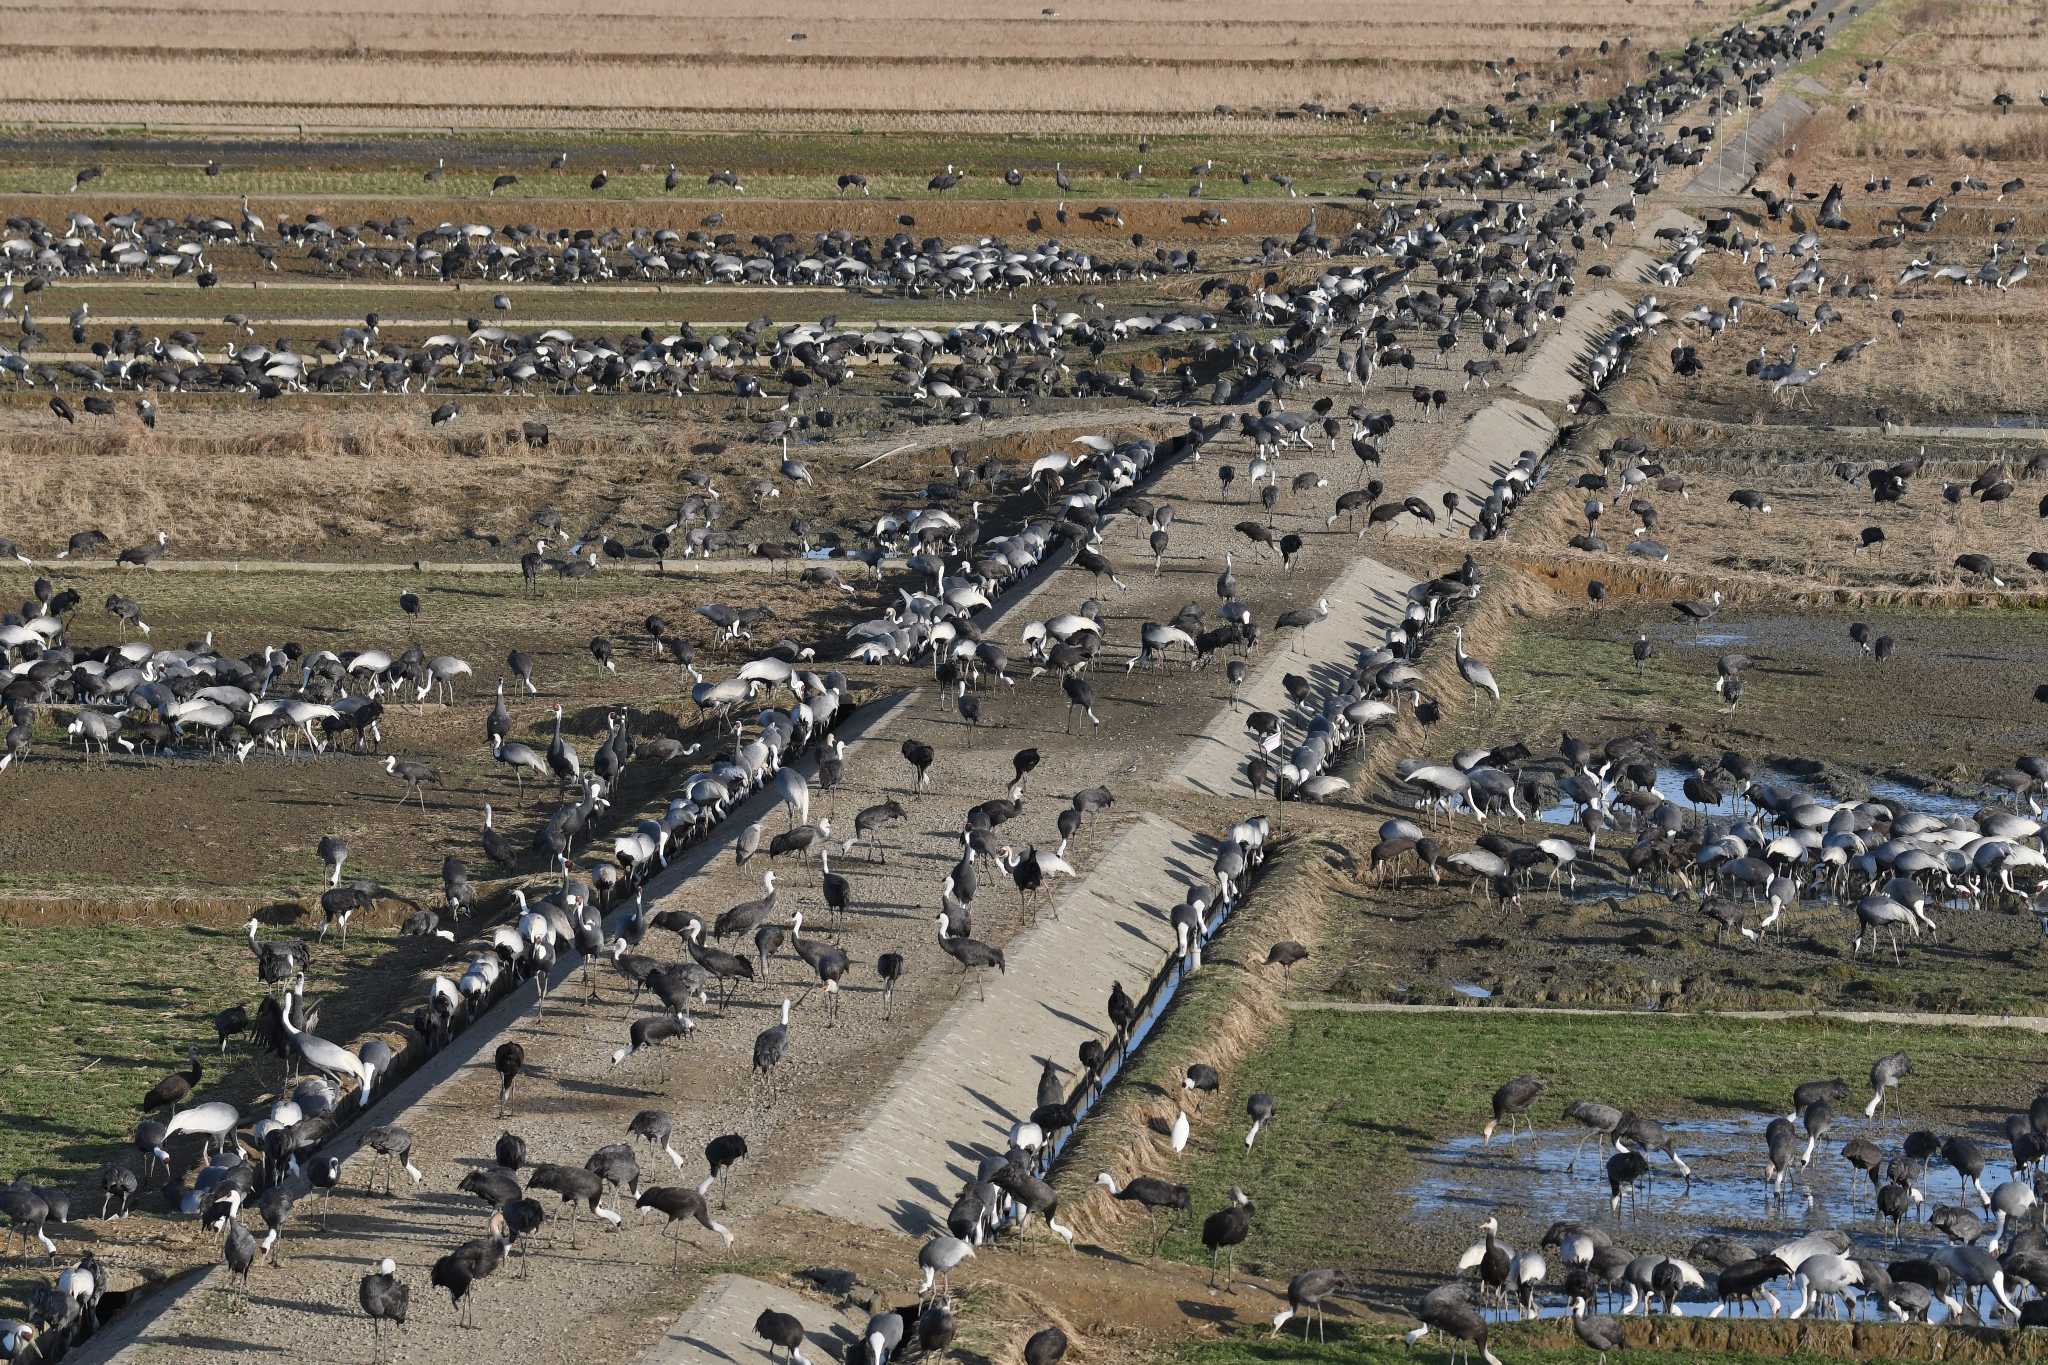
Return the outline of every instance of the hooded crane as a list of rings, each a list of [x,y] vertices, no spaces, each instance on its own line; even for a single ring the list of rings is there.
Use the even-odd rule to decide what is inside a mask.
[[[1508,1124],[1508,1140],[1512,1145],[1518,1117],[1524,1129],[1529,1129],[1527,1111],[1544,1090],[1547,1083],[1529,1074],[1513,1078],[1500,1086],[1492,1095],[1492,1118],[1483,1126],[1482,1133],[1485,1144],[1490,1145],[1490,1139],[1503,1120]]]
[[[387,1322],[396,1327],[403,1327],[406,1321],[409,1301],[409,1287],[395,1276],[396,1263],[388,1257],[381,1260],[375,1272],[363,1276],[359,1284],[359,1302],[373,1329],[373,1361],[381,1361],[383,1357],[383,1327]]]
[[[174,1115],[178,1105],[186,1099],[202,1078],[202,1068],[196,1047],[188,1049],[188,1070],[161,1079],[145,1096],[140,1106],[144,1115],[166,1108]]]
[[[693,1219],[703,1227],[719,1236],[725,1246],[730,1247],[734,1238],[726,1227],[711,1218],[705,1197],[716,1175],[705,1179],[698,1187],[660,1186],[643,1191],[636,1200],[636,1205],[644,1215],[661,1215],[666,1217],[665,1235],[672,1238],[672,1262],[678,1255],[683,1234],[675,1226],[685,1219]]]
[[[1210,1288],[1214,1289],[1219,1256],[1228,1251],[1230,1269],[1225,1272],[1224,1293],[1230,1289],[1230,1274],[1234,1267],[1235,1248],[1243,1243],[1248,1236],[1254,1211],[1253,1201],[1239,1188],[1233,1185],[1229,1192],[1230,1203],[1205,1218],[1202,1229],[1203,1245],[1211,1252],[1212,1266]]]
[[[494,1213],[490,1220],[490,1236],[470,1240],[435,1261],[430,1271],[430,1284],[449,1293],[452,1307],[457,1310],[461,1326],[474,1326],[472,1288],[499,1267],[510,1244],[510,1229],[502,1213]]]
[[[936,917],[940,947],[961,966],[963,979],[970,970],[974,974],[982,1000],[986,998],[983,980],[985,969],[993,965],[1001,974],[1006,974],[1006,960],[1002,950],[972,938],[948,936],[950,916],[943,911]]]
[[[755,1334],[770,1344],[768,1353],[771,1363],[775,1358],[775,1348],[779,1347],[788,1353],[788,1365],[809,1365],[800,1349],[805,1340],[805,1330],[800,1320],[789,1314],[766,1308],[757,1318],[754,1324]]]
[[[1164,1209],[1170,1212],[1185,1211],[1190,1207],[1189,1187],[1148,1176],[1137,1176],[1120,1187],[1109,1171],[1098,1173],[1096,1183],[1107,1188],[1112,1198],[1122,1202],[1135,1203],[1146,1209],[1155,1234],[1155,1253],[1165,1234],[1159,1227],[1158,1211]]]

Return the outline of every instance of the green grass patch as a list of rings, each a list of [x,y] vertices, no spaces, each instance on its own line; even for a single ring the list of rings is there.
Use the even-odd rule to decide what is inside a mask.
[[[1152,134],[1142,153],[1129,135],[1073,136],[930,133],[666,134],[657,139],[629,134],[563,135],[559,145],[572,153],[565,170],[548,170],[551,153],[515,137],[499,138],[500,148],[477,150],[490,135],[465,132],[459,145],[428,134],[416,139],[390,136],[338,147],[316,141],[301,151],[288,142],[224,164],[219,175],[207,177],[184,147],[173,160],[124,149],[92,161],[105,169],[94,192],[475,198],[483,202],[738,197],[731,190],[705,183],[710,170],[736,169],[747,186],[747,199],[832,197],[840,173],[865,174],[873,195],[935,198],[926,183],[949,163],[969,172],[959,192],[976,199],[1043,199],[1058,192],[1052,180],[1056,163],[1072,178],[1076,197],[1180,194],[1191,166],[1214,160],[1205,182],[1216,198],[1283,193],[1264,177],[1269,170],[1292,174],[1300,191],[1355,189],[1360,165],[1392,164],[1441,142],[1415,120],[1391,117],[1364,124],[1302,123],[1241,133]],[[79,164],[30,154],[0,162],[0,192],[61,194],[70,191]],[[1475,149],[1514,144],[1522,131],[1512,136],[1471,129],[1459,137]],[[422,173],[452,147],[460,153],[439,182],[427,182]],[[674,197],[663,189],[666,167],[673,161],[681,174]],[[490,197],[491,180],[506,172],[521,179]],[[1025,184],[1010,188],[1002,177],[1012,167],[1024,174]],[[1119,177],[1141,163],[1146,175],[1134,184]],[[602,191],[588,188],[599,168],[610,173]],[[1248,187],[1237,174],[1245,167],[1256,171]]]
[[[1592,1096],[1665,1120],[1782,1112],[1794,1084],[1836,1074],[1860,1085],[1875,1057],[1909,1048],[1916,1074],[1942,1078],[1914,1094],[1917,1115],[1933,1104],[1958,1106],[1927,1121],[1981,1121],[1981,1105],[2026,1104],[2038,1066],[2040,1036],[2022,1031],[1909,1029],[1826,1021],[1761,1021],[1627,1014],[1551,1018],[1472,1011],[1460,1013],[1297,1013],[1286,1031],[1233,1070],[1223,1091],[1203,1106],[1228,1117],[1215,1126],[1199,1125],[1185,1172],[1193,1208],[1166,1239],[1163,1255],[1206,1264],[1199,1223],[1238,1184],[1253,1197],[1258,1211],[1247,1252],[1282,1276],[1307,1265],[1383,1265],[1403,1252],[1384,1238],[1386,1220],[1401,1221],[1415,1159],[1448,1135],[1475,1135],[1490,1114],[1489,1097],[1500,1083],[1523,1072],[1543,1076],[1550,1086],[1532,1113],[1539,1127],[1557,1127],[1564,1103]],[[1249,1153],[1243,1145],[1245,1100],[1256,1090],[1276,1096],[1279,1114]]]
[[[0,1004],[0,1170],[85,1191],[93,1185],[84,1175],[121,1154],[140,1119],[139,1101],[158,1080],[183,1067],[185,1048],[198,1045],[205,1074],[195,1092],[201,1100],[224,1099],[242,1106],[277,1085],[282,1065],[270,1057],[252,1058],[245,1036],[222,1057],[211,1021],[216,1011],[241,1002],[253,1011],[262,994],[245,936],[232,929],[184,925],[84,924],[32,929],[0,922],[0,956],[9,964],[11,985]],[[410,980],[410,973],[386,959],[396,950],[389,935],[356,932],[345,947],[332,937],[315,951],[308,994],[315,998],[344,971],[367,983],[380,978],[371,967],[386,967],[391,985]],[[321,1033],[345,1039],[374,1018],[383,993],[370,986],[360,993],[335,994],[321,1013]],[[318,933],[315,925],[295,930],[310,940]]]

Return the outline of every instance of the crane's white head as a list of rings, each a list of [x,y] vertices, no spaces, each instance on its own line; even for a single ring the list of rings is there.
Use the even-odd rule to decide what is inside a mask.
[[[396,1271],[395,1260],[387,1257],[380,1260],[378,1267],[378,1274],[385,1276],[392,1276]]]
[[[1480,1225],[1480,1230],[1488,1232],[1498,1233],[1499,1230],[1498,1225],[1497,1218],[1491,1216]]]

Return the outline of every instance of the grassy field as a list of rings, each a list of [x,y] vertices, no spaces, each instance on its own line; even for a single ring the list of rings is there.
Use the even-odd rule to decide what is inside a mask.
[[[1239,1261],[1281,1279],[1311,1265],[1362,1266],[1378,1302],[1396,1285],[1441,1283],[1470,1231],[1413,1220],[1400,1191],[1444,1138],[1477,1135],[1495,1087],[1516,1074],[1537,1074],[1550,1083],[1533,1116],[1539,1128],[1557,1129],[1563,1104],[1592,1096],[1668,1122],[1688,1117],[1753,1119],[1759,1133],[1768,1114],[1783,1112],[1794,1084],[1836,1074],[1859,1086],[1873,1059],[1903,1046],[1913,1057],[1915,1076],[1930,1078],[1911,1098],[1916,1123],[1990,1125],[2010,1106],[2025,1107],[2043,1076],[2038,1035],[2016,1031],[1897,1028],[1816,1021],[1761,1022],[1629,1014],[1552,1018],[1473,1011],[1453,1014],[1300,1013],[1266,1046],[1230,1071],[1222,1090],[1209,1100],[1174,1178],[1190,1185],[1193,1207],[1164,1240],[1164,1255],[1207,1264],[1199,1233],[1201,1216],[1224,1205],[1228,1186],[1241,1185],[1256,1201],[1255,1229]],[[1248,1153],[1243,1143],[1245,1099],[1256,1090],[1275,1096],[1279,1114]]]
[[[1569,610],[1515,632],[1489,662],[1513,710],[1507,718],[1472,715],[1459,728],[1461,741],[1483,729],[1499,740],[1503,720],[1539,754],[1553,755],[1561,732],[1609,736],[1642,732],[1668,748],[1715,758],[1728,749],[1758,759],[1818,765],[1816,775],[1839,786],[1845,798],[1864,794],[1857,784],[1888,777],[1929,782],[1963,797],[1984,794],[1984,773],[2006,766],[2037,742],[2029,720],[2031,689],[2048,655],[2040,647],[2043,613],[2029,608],[1960,610],[1876,604],[1846,610],[1774,609],[1767,603],[1725,608],[1697,633],[1666,604],[1633,606],[1624,600],[1606,608]],[[1736,653],[1749,659],[1741,702],[1731,710],[1715,691],[1719,659]],[[1897,653],[1877,664],[1849,636],[1855,624],[1894,640]],[[1937,707],[1915,707],[1914,699],[1934,698],[1961,672],[1973,678],[1969,691]],[[1654,654],[1639,672],[1630,651],[1638,634],[1647,635]]]
[[[71,1182],[106,1158],[142,1117],[140,1099],[159,1079],[183,1068],[186,1047],[201,1049],[203,1095],[244,1105],[280,1082],[280,1062],[252,1056],[247,1037],[235,1039],[223,1057],[211,1021],[218,1010],[240,1003],[253,1011],[263,992],[245,935],[238,925],[183,923],[173,910],[141,922],[37,922],[35,915],[0,918],[0,950],[12,966],[17,985],[0,1002],[0,1033],[10,1040],[8,1063],[0,1068],[0,1168],[9,1175]],[[330,997],[321,1012],[322,1032],[344,1039],[381,1019],[413,967],[435,955],[418,941],[402,941],[358,919],[345,947],[333,935],[313,953],[308,998]],[[271,913],[265,935],[313,939],[319,927]],[[97,1215],[97,1190],[89,1207]]]

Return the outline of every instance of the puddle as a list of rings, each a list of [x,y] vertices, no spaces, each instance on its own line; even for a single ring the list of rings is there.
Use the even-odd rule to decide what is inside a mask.
[[[1484,1000],[1494,998],[1494,992],[1487,988],[1476,983],[1464,981],[1451,982],[1451,989],[1458,994],[1468,998]]]
[[[1693,638],[1693,643],[1702,647],[1725,647],[1752,643],[1755,638],[1751,633],[1740,631],[1706,631]]]
[[[1938,794],[1898,781],[1875,780],[1868,783],[1869,799],[1894,801],[1902,810],[1927,814],[1940,819],[1971,822],[1985,802],[1978,799]],[[1689,814],[1695,809],[1682,788],[1692,774],[1689,770],[1672,767],[1659,767],[1653,789]],[[1847,804],[1832,795],[1771,769],[1757,781],[1780,790],[1809,796],[1825,806]],[[1754,818],[1757,810],[1748,799],[1730,792],[1721,802],[1703,808],[1708,820],[1732,821]],[[1570,799],[1562,799],[1538,811],[1539,822],[1568,825],[1576,823],[1578,808]]]
[[[1470,1241],[1480,1241],[1479,1223],[1498,1213],[1506,1227],[1504,1240],[1520,1248],[1555,1220],[1571,1220],[1606,1229],[1621,1248],[1640,1254],[1662,1250],[1680,1255],[1695,1239],[1718,1233],[1753,1245],[1760,1254],[1809,1232],[1833,1228],[1851,1235],[1851,1254],[1884,1262],[1929,1254],[1948,1240],[1924,1222],[1906,1221],[1899,1245],[1887,1244],[1887,1228],[1875,1219],[1871,1182],[1839,1156],[1849,1136],[1866,1136],[1889,1153],[1897,1151],[1914,1122],[1841,1121],[1816,1144],[1811,1166],[1793,1169],[1783,1182],[1784,1199],[1767,1204],[1761,1174],[1765,1163],[1764,1130],[1771,1116],[1759,1114],[1740,1118],[1666,1123],[1679,1155],[1692,1170],[1689,1182],[1663,1152],[1650,1154],[1651,1178],[1617,1216],[1611,1209],[1604,1166],[1613,1146],[1578,1129],[1543,1129],[1518,1135],[1512,1151],[1498,1135],[1489,1147],[1477,1133],[1438,1142],[1419,1158],[1421,1176],[1403,1191],[1415,1219],[1472,1229]],[[1954,1170],[1937,1163],[1920,1180],[1927,1208],[1962,1201]],[[1565,1268],[1552,1251],[1539,1313],[1548,1318],[1564,1312],[1559,1287]],[[1704,1316],[1716,1305],[1712,1297],[1693,1291],[1700,1301],[1679,1303],[1681,1315]],[[1789,1313],[1800,1291],[1790,1276],[1772,1286]],[[1987,1163],[1984,1186],[1994,1189],[2010,1172],[1996,1157]],[[1616,1313],[1626,1301],[1626,1290],[1610,1306]],[[1987,1154],[1999,1149],[1983,1135]],[[1556,1111],[1547,1095],[1538,1105]]]
[[[1921,812],[1944,819],[1969,821],[1974,824],[1976,814],[1987,802],[1975,799],[1930,792],[1907,783],[1882,779],[1870,781],[1867,785],[1871,799],[1895,801],[1903,809]]]

